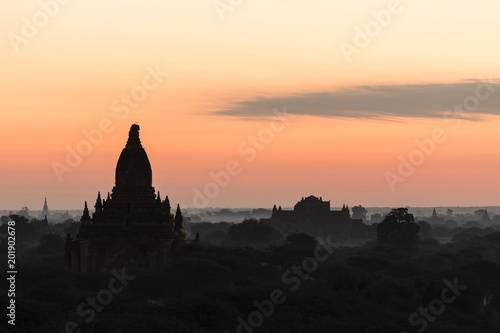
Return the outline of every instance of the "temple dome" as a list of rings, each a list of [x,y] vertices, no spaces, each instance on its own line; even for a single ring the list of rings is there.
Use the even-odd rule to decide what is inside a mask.
[[[140,128],[138,124],[133,124],[130,129],[129,136],[126,146],[121,153],[117,164],[115,176],[115,183],[117,188],[152,187],[152,169],[146,152],[142,146],[139,136],[139,132]]]

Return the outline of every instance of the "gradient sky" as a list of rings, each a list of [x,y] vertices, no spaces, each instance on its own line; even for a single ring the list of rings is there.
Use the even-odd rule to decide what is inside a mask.
[[[66,4],[48,7],[53,17],[43,14],[41,4],[57,2],[53,0],[12,0],[0,2],[0,106],[2,123],[0,154],[0,209],[40,209],[46,196],[51,209],[81,208],[85,200],[93,203],[99,190],[104,194],[113,188],[115,167],[132,123],[139,123],[141,139],[153,167],[153,186],[182,206],[194,206],[195,188],[203,192],[212,179],[209,174],[224,171],[229,161],[237,161],[241,170],[205,204],[214,207],[254,207],[291,206],[303,196],[314,194],[339,205],[389,206],[498,205],[497,190],[500,179],[500,71],[498,34],[500,3],[494,0],[466,1],[401,0],[399,9],[379,31],[371,31],[370,44],[359,48],[348,63],[340,45],[355,45],[356,32],[375,23],[372,13],[387,9],[391,1],[274,0],[245,0],[220,16],[211,0],[140,0],[128,1],[65,0]],[[82,132],[97,129],[104,118],[110,120],[112,128],[72,170],[58,178],[53,163],[66,164],[67,146],[74,150],[87,139]],[[126,115],[118,110],[115,101],[134,90],[155,67],[170,74]],[[405,177],[391,188],[386,180],[388,172],[398,176],[400,158],[418,157],[416,140],[430,140],[436,128],[445,138]],[[469,113],[450,112],[455,104],[473,103],[478,88],[484,98]],[[291,114],[279,131],[272,131],[273,108]],[[250,136],[265,139],[253,149]],[[34,31],[26,27],[34,21],[41,26]]]

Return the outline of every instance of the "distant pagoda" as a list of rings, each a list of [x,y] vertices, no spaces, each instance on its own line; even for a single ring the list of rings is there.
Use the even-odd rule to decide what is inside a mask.
[[[47,203],[47,199],[45,196],[45,199],[42,211],[40,215],[39,214],[39,219],[42,219],[48,216],[49,216],[49,209]]]
[[[66,259],[69,267],[76,271],[88,272],[93,271],[108,271],[112,269],[125,266],[130,267],[152,267],[157,268],[165,265],[173,248],[179,245],[184,239],[185,232],[182,225],[183,219],[179,204],[175,216],[170,213],[171,207],[167,196],[163,201],[158,190],[157,196],[152,185],[152,169],[147,155],[139,138],[139,125],[133,124],[130,129],[127,143],[120,156],[116,167],[115,184],[110,195],[109,191],[106,199],[102,199],[99,191],[94,207],[95,211],[91,217],[86,202],[77,239],[73,241],[68,233],[66,243]]]

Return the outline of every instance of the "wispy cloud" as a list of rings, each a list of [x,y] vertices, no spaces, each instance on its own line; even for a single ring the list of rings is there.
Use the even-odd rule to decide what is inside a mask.
[[[399,85],[359,86],[339,91],[298,94],[273,98],[260,98],[237,102],[232,105],[213,112],[213,114],[246,118],[265,118],[273,116],[272,109],[286,104],[288,114],[330,117],[380,119],[392,117],[441,117],[455,105],[463,103],[465,97],[476,94],[480,80],[467,80],[462,82],[451,84]],[[480,119],[480,114],[500,114],[500,93],[493,93],[487,101],[481,102],[481,108],[474,114],[470,114],[468,119]],[[500,80],[489,80],[482,89],[487,93],[488,86],[496,91],[500,91]]]

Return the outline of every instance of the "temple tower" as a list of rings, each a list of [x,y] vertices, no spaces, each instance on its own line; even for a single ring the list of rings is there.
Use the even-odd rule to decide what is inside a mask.
[[[75,260],[75,255],[69,256],[68,261],[76,271],[104,271],[123,266],[132,267],[160,267],[165,265],[177,235],[183,234],[182,229],[182,217],[178,204],[176,218],[170,212],[170,203],[168,197],[161,201],[160,193],[156,194],[152,182],[152,170],[147,154],[141,143],[139,136],[140,125],[133,124],[130,129],[127,142],[120,155],[117,164],[115,174],[115,185],[104,201],[99,192],[94,206],[95,210],[91,219],[86,202],[82,217],[77,241],[70,240],[70,242],[78,242],[78,246],[72,246],[79,251],[79,259]]]

